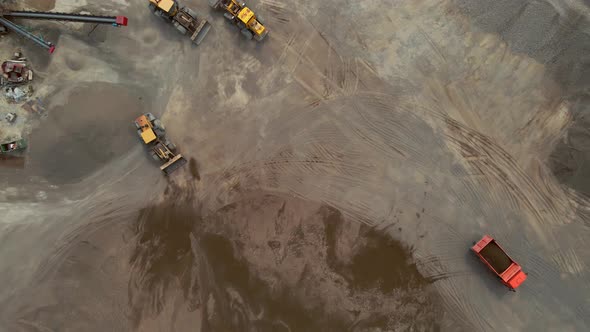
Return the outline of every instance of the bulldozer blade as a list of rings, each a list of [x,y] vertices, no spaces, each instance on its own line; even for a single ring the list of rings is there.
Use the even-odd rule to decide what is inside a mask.
[[[206,20],[204,18],[201,24],[201,25],[195,32],[191,37],[191,40],[192,38],[194,44],[199,45],[203,40],[211,28],[211,24]]]
[[[183,155],[178,154],[173,158],[159,168],[167,175],[169,175],[187,163],[186,159],[181,156]]]

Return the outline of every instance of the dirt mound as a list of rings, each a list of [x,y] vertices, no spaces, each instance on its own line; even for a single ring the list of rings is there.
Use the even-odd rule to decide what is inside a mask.
[[[133,244],[130,257],[129,300],[134,325],[139,328],[148,321],[165,314],[172,294],[181,294],[188,310],[198,312],[204,331],[365,331],[374,328],[436,328],[435,313],[440,312],[425,287],[430,283],[421,276],[411,262],[406,249],[383,234],[378,234],[345,220],[337,210],[319,204],[262,192],[246,194],[239,200],[205,216],[191,203],[192,192],[171,186],[167,191],[165,202],[141,209],[138,219],[132,223]],[[351,251],[346,244],[351,240],[357,243]]]
[[[145,109],[137,93],[125,87],[103,83],[94,83],[80,86],[72,90],[66,104],[49,110],[47,120],[43,122],[42,126],[34,131],[31,137],[30,154],[31,167],[48,180],[54,183],[72,183],[78,181],[110,161],[121,156],[138,144],[131,121]]]

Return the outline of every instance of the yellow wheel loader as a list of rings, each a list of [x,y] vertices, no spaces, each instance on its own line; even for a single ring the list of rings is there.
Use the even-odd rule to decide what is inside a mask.
[[[268,33],[268,31],[261,21],[260,17],[257,17],[251,9],[247,7],[244,2],[233,0],[209,0],[209,5],[214,9],[221,9],[225,11],[224,16],[227,19],[239,28],[241,32],[248,40],[253,38],[258,41],[262,41]]]
[[[176,0],[149,0],[149,7],[153,14],[172,24],[181,34],[190,36],[190,38],[194,44],[199,45],[205,37],[211,27],[210,23],[191,9],[183,6],[181,7]]]
[[[160,168],[167,176],[187,163],[186,159],[180,154],[176,154],[176,146],[168,140],[165,135],[165,129],[160,120],[155,117],[152,113],[146,113],[135,119],[134,123],[137,129],[137,133],[142,141],[148,149],[152,158],[156,161],[164,163]]]

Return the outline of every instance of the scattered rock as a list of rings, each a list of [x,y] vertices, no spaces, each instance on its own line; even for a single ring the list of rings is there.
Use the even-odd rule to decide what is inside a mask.
[[[9,102],[12,102],[16,103],[20,102],[24,100],[30,95],[31,91],[30,87],[25,89],[26,88],[13,87],[9,87],[5,89],[5,95]]]
[[[16,120],[17,116],[15,113],[9,113],[5,116],[5,120],[10,123],[12,123]]]
[[[37,99],[32,99],[23,104],[21,107],[22,108],[27,111],[31,113],[34,113],[38,115],[42,115],[46,114],[46,111],[45,107],[42,102],[39,98],[35,98]]]
[[[268,241],[267,243],[270,248],[274,250],[279,249],[281,246],[281,242],[276,240],[270,240],[272,241]]]

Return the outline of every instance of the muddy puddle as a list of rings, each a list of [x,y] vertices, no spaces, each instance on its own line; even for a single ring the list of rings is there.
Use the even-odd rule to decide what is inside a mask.
[[[419,288],[432,282],[420,274],[415,264],[410,260],[410,250],[388,236],[363,225],[359,228],[357,241],[352,249],[351,259],[344,259],[336,254],[339,245],[338,236],[342,234],[346,222],[339,211],[330,207],[323,207],[322,212],[324,218],[326,232],[327,252],[327,262],[329,266],[348,280],[354,289],[363,290],[376,288],[386,295],[397,289]]]
[[[421,276],[411,261],[408,250],[385,235],[346,221],[338,210],[317,204],[269,194],[257,193],[203,217],[196,207],[184,202],[173,190],[168,190],[174,201],[143,209],[132,227],[134,243],[129,262],[132,268],[129,284],[129,303],[132,308],[134,325],[139,327],[142,321],[163,315],[171,301],[167,297],[173,290],[181,292],[187,310],[200,312],[202,331],[371,331],[377,329],[405,329],[432,330],[437,328],[436,315],[439,311],[434,298],[428,290],[429,281]]]

